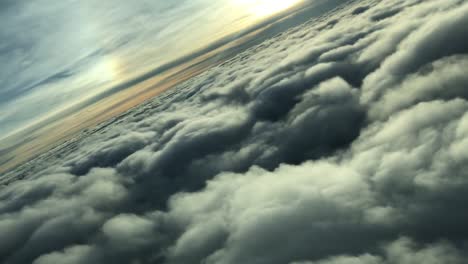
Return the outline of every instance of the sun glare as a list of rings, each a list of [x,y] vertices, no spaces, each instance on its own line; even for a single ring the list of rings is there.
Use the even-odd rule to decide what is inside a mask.
[[[298,4],[304,0],[234,0],[236,4],[247,10],[251,14],[257,17],[265,17],[270,16],[285,10],[294,6]]]
[[[97,79],[104,82],[109,82],[114,81],[118,78],[120,70],[120,65],[119,61],[115,58],[110,57],[104,59],[99,63],[96,65],[92,71],[92,73],[95,77]]]

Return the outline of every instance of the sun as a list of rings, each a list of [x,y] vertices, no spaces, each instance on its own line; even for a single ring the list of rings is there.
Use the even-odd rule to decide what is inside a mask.
[[[255,16],[259,18],[266,17],[270,16],[285,10],[294,6],[298,4],[304,0],[233,0],[235,4],[241,6],[241,8],[245,8],[250,14]]]
[[[102,59],[101,60],[101,61],[96,64],[92,70],[91,73],[95,78],[96,79],[102,82],[111,82],[117,80],[121,69],[119,60],[117,58],[113,57],[107,57]]]

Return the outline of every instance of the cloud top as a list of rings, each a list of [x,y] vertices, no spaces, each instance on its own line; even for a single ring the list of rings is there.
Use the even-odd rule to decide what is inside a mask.
[[[468,112],[466,68],[468,64],[466,30],[468,4],[463,1],[368,0],[351,2],[331,12],[285,32],[186,82],[156,98],[101,126],[90,136],[79,138],[34,160],[2,178],[3,186],[0,190],[0,261],[7,263],[169,263],[333,264],[462,263],[468,256],[468,214],[465,208],[468,201]]]

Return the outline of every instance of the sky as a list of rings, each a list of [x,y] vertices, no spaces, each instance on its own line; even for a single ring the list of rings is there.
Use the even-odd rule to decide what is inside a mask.
[[[202,70],[119,115],[78,134],[40,155],[0,176],[0,262],[7,264],[199,264],[441,264],[465,264],[468,257],[468,94],[468,26],[468,2],[463,0],[356,0],[330,6],[331,0],[326,0],[328,8],[304,8],[294,16],[247,38],[249,45],[223,61]],[[68,119],[67,126],[80,125],[80,117]]]
[[[62,1],[41,0],[37,1],[1,1],[0,6],[0,23],[3,27],[0,31],[0,62],[0,134],[3,138],[77,102],[94,96],[114,85],[200,49],[221,38],[239,31],[255,24],[269,16],[301,2],[296,0],[284,1],[265,1],[226,0],[218,1],[196,0],[192,1],[178,0],[169,1],[161,0],[152,1],[142,0],[133,1],[115,0],[96,1],[92,0],[68,0]]]

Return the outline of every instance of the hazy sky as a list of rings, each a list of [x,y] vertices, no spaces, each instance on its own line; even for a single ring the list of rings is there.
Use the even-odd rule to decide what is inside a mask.
[[[35,122],[79,100],[83,100],[97,94],[124,79],[175,59],[207,45],[215,40],[249,26],[270,15],[300,2],[296,0],[283,1],[277,0],[223,0],[219,1],[203,0],[136,0],[132,1],[120,0],[69,0],[59,1],[47,0],[25,1],[7,1],[0,2],[0,22],[2,26],[0,32],[0,124],[0,138],[7,136],[16,130]]]

